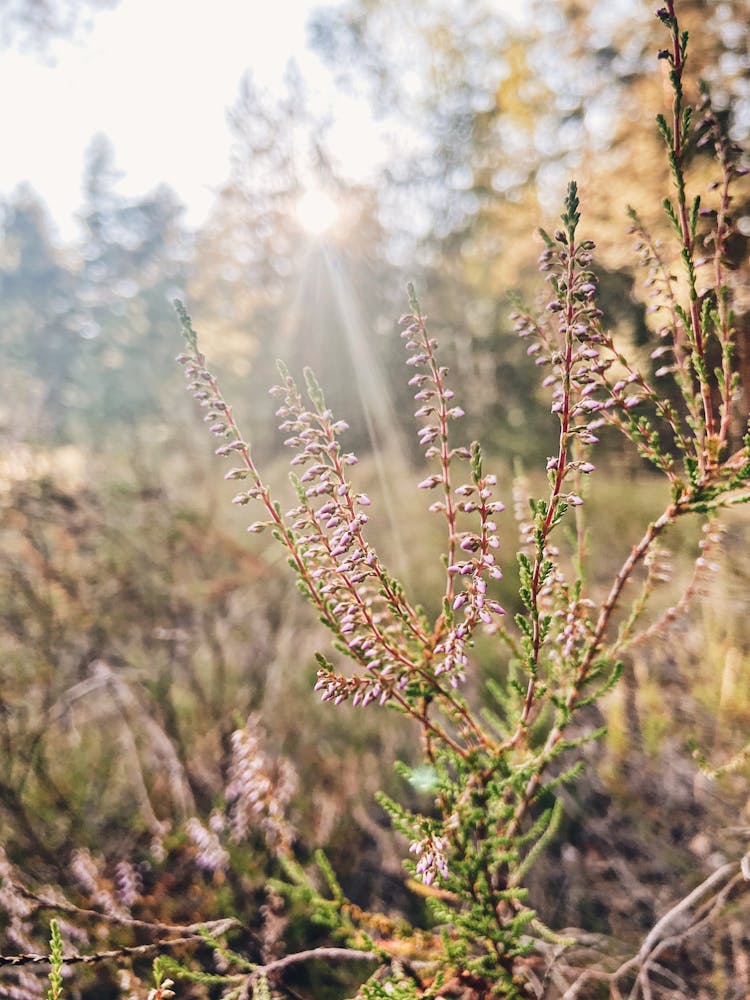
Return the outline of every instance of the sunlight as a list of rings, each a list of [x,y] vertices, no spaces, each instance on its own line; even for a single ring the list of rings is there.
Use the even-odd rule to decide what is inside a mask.
[[[331,196],[319,189],[309,189],[300,199],[296,207],[296,213],[299,223],[310,236],[320,236],[332,228],[339,219],[339,206]]]
[[[390,558],[400,577],[411,579],[409,549],[403,530],[402,502],[395,485],[409,482],[411,474],[409,461],[402,437],[396,408],[385,371],[371,345],[371,336],[354,287],[344,262],[334,251],[327,248],[324,252],[325,266],[348,345],[366,428],[373,448],[373,459],[393,542]]]

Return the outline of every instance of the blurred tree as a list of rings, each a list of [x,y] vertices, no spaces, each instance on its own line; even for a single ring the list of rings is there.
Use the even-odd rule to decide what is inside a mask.
[[[66,387],[71,377],[78,337],[76,326],[76,277],[69,260],[52,244],[45,207],[29,188],[20,188],[2,208],[2,241],[0,245],[0,339],[5,363],[0,374],[0,428],[12,439],[27,440],[56,434],[64,417]]]
[[[0,337],[7,363],[0,378],[7,386],[0,412],[3,428],[18,440],[100,442],[126,427],[129,437],[135,425],[155,420],[169,402],[168,391],[175,347],[173,310],[169,299],[178,292],[190,245],[179,223],[181,209],[170,190],[163,188],[134,201],[118,195],[111,150],[106,140],[95,140],[89,155],[82,220],[85,232],[79,246],[63,251],[53,244],[44,207],[28,189],[21,189],[4,205],[0,250]]]
[[[564,145],[543,140],[558,133],[553,84],[538,67],[535,46],[553,30],[556,12],[550,5],[531,3],[516,13],[488,1],[465,6],[446,0],[429,4],[355,1],[318,14],[311,27],[312,40],[334,68],[341,83],[369,96],[377,112],[406,124],[395,129],[401,143],[384,178],[382,197],[387,218],[397,231],[403,257],[433,317],[442,324],[441,341],[452,353],[452,365],[466,391],[471,385],[471,418],[478,423],[491,412],[496,444],[518,455],[547,451],[545,414],[534,407],[534,382],[521,345],[508,327],[509,291],[521,291],[532,268],[533,248],[527,235],[540,220],[535,181],[547,162],[565,155]]]
[[[564,184],[575,173],[584,194],[587,227],[604,247],[597,260],[605,282],[615,291],[613,313],[606,319],[622,336],[638,343],[645,335],[645,307],[634,292],[625,205],[653,205],[659,224],[660,200],[652,196],[664,182],[664,168],[650,109],[664,102],[665,94],[654,94],[653,5],[646,0],[582,3],[572,0],[509,5],[482,0],[467,6],[451,0],[398,3],[387,0],[351,0],[315,14],[310,37],[344,85],[368,97],[379,115],[396,121],[399,147],[384,178],[383,198],[390,218],[401,220],[401,242],[412,241],[411,268],[417,261],[430,310],[453,330],[456,357],[472,384],[485,386],[474,406],[495,412],[498,439],[521,454],[544,448],[543,420],[535,420],[534,389],[521,347],[508,327],[506,294],[528,295],[535,253],[528,234],[538,223],[556,217]],[[691,58],[714,85],[720,107],[732,108],[731,133],[739,141],[750,132],[748,0],[709,4],[702,0],[684,0],[680,10],[693,38]]]
[[[90,16],[98,11],[116,6],[119,0],[2,0],[0,22],[0,47],[17,46],[44,50],[55,38],[73,35],[79,28],[87,26]]]
[[[433,210],[427,229],[439,238],[464,231],[502,207],[505,225],[513,225],[512,205],[522,204],[532,187],[532,205],[538,202],[546,212],[555,211],[570,171],[595,158],[597,173],[608,162],[622,168],[623,140],[627,136],[632,164],[641,161],[641,143],[654,134],[651,113],[644,115],[645,100],[659,85],[653,75],[653,5],[649,0],[531,1],[522,7],[482,0],[467,6],[451,0],[398,3],[393,0],[350,0],[317,12],[310,26],[311,41],[333,68],[341,84],[368,97],[378,115],[391,115],[408,124],[412,148],[403,152],[387,175],[395,186],[405,185]],[[750,14],[749,0],[709,3],[705,0],[681,0],[681,16],[692,33],[691,59],[713,86],[716,105],[732,115],[732,137],[740,142],[750,133],[750,61],[747,25]],[[649,191],[657,181],[653,175],[645,185]],[[509,260],[505,273],[517,276]],[[496,252],[504,243],[489,243]]]
[[[180,290],[191,243],[180,222],[182,208],[166,185],[138,199],[127,199],[116,191],[118,177],[109,140],[99,136],[89,150],[84,185],[85,198],[80,217],[85,230],[81,244],[82,263],[78,277],[81,346],[75,384],[70,387],[69,405],[84,416],[91,430],[105,426],[109,435],[116,426],[128,426],[158,417],[166,404],[174,353],[174,319],[171,300]]]

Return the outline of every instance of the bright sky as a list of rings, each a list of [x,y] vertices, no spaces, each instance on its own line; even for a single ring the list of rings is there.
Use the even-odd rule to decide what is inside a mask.
[[[169,184],[188,208],[188,223],[199,224],[209,210],[212,189],[227,176],[230,140],[225,110],[235,102],[242,73],[249,69],[258,83],[277,89],[289,59],[293,56],[323,109],[335,100],[338,131],[351,140],[340,146],[352,152],[344,168],[360,177],[372,155],[375,127],[360,105],[335,97],[330,78],[319,59],[305,48],[307,19],[315,0],[152,0],[122,0],[116,9],[96,14],[92,29],[75,42],[57,40],[46,58],[30,52],[0,52],[0,135],[4,136],[0,162],[0,196],[7,196],[21,181],[28,181],[47,203],[64,239],[75,234],[74,214],[81,202],[81,181],[86,147],[97,132],[106,133],[114,143],[117,166],[126,173],[120,189],[127,194],[144,193],[163,181]]]
[[[10,50],[0,51],[0,134],[3,140],[0,161],[0,197],[8,196],[19,183],[27,181],[47,203],[63,240],[76,235],[75,214],[80,205],[85,150],[98,132],[108,135],[114,146],[117,166],[126,174],[119,189],[126,194],[143,194],[165,181],[187,207],[187,224],[198,226],[208,214],[213,191],[228,175],[230,140],[225,111],[235,102],[241,77],[249,69],[257,82],[277,91],[290,58],[296,62],[310,90],[314,108],[321,113],[330,112],[335,123],[327,138],[340,170],[354,180],[366,180],[385,153],[384,123],[375,124],[366,105],[338,93],[320,59],[306,48],[306,22],[315,5],[332,6],[341,0],[120,0],[115,9],[96,13],[91,29],[75,41],[58,39],[47,56]],[[516,0],[494,0],[507,18],[523,19],[525,7]],[[628,7],[634,0],[610,0],[610,7]]]

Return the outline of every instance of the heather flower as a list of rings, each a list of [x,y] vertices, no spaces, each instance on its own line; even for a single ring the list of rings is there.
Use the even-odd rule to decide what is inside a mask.
[[[497,526],[492,518],[505,508],[493,495],[496,477],[483,474],[481,451],[476,441],[469,449],[452,447],[449,440],[449,421],[464,416],[461,406],[449,405],[456,394],[446,384],[447,368],[438,364],[435,352],[437,344],[428,334],[426,322],[410,287],[413,311],[402,318],[402,337],[410,354],[409,362],[424,369],[408,383],[418,389],[415,399],[432,401],[416,410],[416,416],[430,421],[417,432],[420,445],[429,445],[424,456],[429,460],[437,459],[438,470],[420,482],[417,488],[430,490],[440,488],[444,498],[429,505],[430,511],[441,513],[447,521],[449,545],[445,599],[452,613],[461,612],[460,620],[450,625],[444,637],[435,645],[434,652],[438,658],[434,668],[434,677],[446,675],[452,688],[465,681],[468,658],[465,651],[479,622],[492,628],[496,618],[504,613],[502,607],[487,595],[487,579],[502,579],[502,572],[496,564],[493,550],[498,548]],[[452,464],[455,458],[471,460],[472,482],[452,487]],[[457,520],[459,513],[478,516],[478,530],[458,531]]]
[[[5,934],[8,942],[12,947],[21,952],[33,952],[34,946],[31,935],[31,928],[25,919],[16,914],[12,914],[8,925],[5,930]]]
[[[115,874],[117,894],[120,900],[127,909],[131,909],[140,896],[142,889],[142,881],[139,871],[128,861],[122,860],[115,867]]]
[[[296,789],[297,781],[296,774],[288,761],[272,762],[263,749],[263,733],[258,717],[251,715],[243,728],[234,732],[231,737],[232,751],[226,794],[228,804],[231,839],[236,843],[243,841],[254,827],[260,827],[269,845],[275,849],[289,850],[296,834],[286,817],[286,810]]]
[[[197,866],[210,873],[226,870],[229,864],[229,856],[227,852],[222,846],[217,836],[212,830],[206,829],[197,817],[190,817],[185,824],[185,832],[197,849],[195,861]]]
[[[94,905],[99,907],[108,915],[120,919],[128,916],[127,910],[115,896],[110,889],[110,883],[103,877],[101,861],[95,859],[87,849],[81,848],[73,851],[71,856],[70,867],[72,873],[80,885],[89,897]]]
[[[150,852],[156,862],[159,863],[163,862],[166,858],[167,852],[164,842],[164,838],[161,832],[152,838],[149,847]]]
[[[167,978],[161,982],[159,986],[153,989],[148,993],[147,1000],[168,1000],[176,995],[174,990],[170,989],[174,984],[174,980]]]
[[[295,383],[282,365],[283,382],[272,391],[284,400],[277,413],[282,419],[281,430],[293,433],[286,443],[293,449],[302,448],[292,458],[292,465],[307,467],[300,477],[293,479],[299,505],[288,513],[295,535],[294,548],[309,577],[308,588],[335,631],[339,633],[351,655],[366,671],[378,670],[379,685],[392,692],[410,665],[407,642],[422,633],[416,615],[405,601],[401,590],[389,577],[366,539],[365,528],[369,519],[364,509],[371,505],[370,497],[352,487],[346,470],[357,461],[350,453],[344,453],[336,439],[346,428],[342,421],[334,421],[313,374],[308,369],[305,374],[312,409],[306,407]],[[354,677],[351,684],[323,688],[323,700],[341,701],[358,685]],[[366,704],[372,699],[362,697],[357,701]]]
[[[667,582],[671,579],[672,573],[671,554],[665,546],[661,545],[653,545],[644,558],[644,564],[648,571],[649,577],[653,582]]]
[[[426,885],[432,885],[436,879],[448,880],[450,874],[446,858],[448,843],[446,837],[430,834],[417,841],[410,843],[409,852],[415,855],[416,861],[415,872],[418,878]]]
[[[499,546],[496,523],[493,518],[504,509],[504,505],[492,496],[497,477],[483,474],[481,450],[475,442],[471,450],[472,483],[459,486],[454,492],[462,499],[455,504],[458,511],[478,516],[479,528],[478,532],[465,532],[458,536],[458,548],[471,557],[457,560],[447,566],[448,574],[461,581],[461,586],[452,602],[452,611],[461,613],[460,619],[450,628],[444,640],[436,646],[435,652],[441,654],[442,659],[435,669],[436,675],[447,673],[453,685],[464,680],[468,660],[465,650],[477,625],[494,626],[497,617],[505,613],[499,603],[490,597],[487,590],[488,581],[502,579],[502,572],[496,564],[494,552]]]
[[[86,849],[80,849],[74,851],[71,858],[71,871],[81,886],[89,895],[93,895],[97,890],[99,875],[98,867],[91,856],[90,852]]]
[[[16,972],[18,982],[14,983],[3,984],[4,996],[9,1000],[43,1000],[44,994],[44,990],[40,980],[24,969],[21,969]]]
[[[282,400],[277,412],[282,432],[288,435],[285,444],[295,451],[290,464],[301,473],[291,476],[299,504],[284,516],[257,472],[247,443],[242,439],[229,407],[221,397],[213,376],[207,371],[202,355],[181,357],[190,385],[199,395],[199,403],[212,413],[220,413],[231,440],[216,450],[220,456],[239,455],[245,464],[230,469],[229,479],[250,478],[251,486],[235,496],[234,503],[243,504],[256,500],[265,507],[268,517],[250,524],[252,534],[270,528],[290,554],[303,591],[314,602],[330,627],[345,641],[352,657],[366,671],[378,670],[378,684],[391,697],[411,666],[408,644],[414,639],[425,640],[418,617],[405,599],[403,592],[382,566],[364,535],[370,498],[352,486],[347,472],[356,462],[356,456],[342,450],[337,438],[348,429],[344,421],[335,420],[310,369],[304,372],[310,405],[306,404],[285,366],[280,365],[281,383],[270,391]],[[183,325],[192,330],[183,310]],[[333,694],[333,700],[341,699],[343,690]],[[194,333],[189,343],[195,348]],[[331,697],[330,691],[324,691],[324,698]]]

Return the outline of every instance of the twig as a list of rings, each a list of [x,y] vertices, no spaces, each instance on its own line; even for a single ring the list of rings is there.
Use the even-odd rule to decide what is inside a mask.
[[[643,964],[639,978],[644,974],[647,980],[649,968],[655,965],[655,961],[662,952],[681,943],[686,937],[692,934],[709,922],[715,913],[721,906],[734,888],[744,880],[741,873],[736,873],[710,903],[706,913],[700,918],[682,931],[660,941],[654,948]],[[660,965],[655,967],[661,974],[672,975]],[[630,996],[634,1000],[637,994],[633,991]]]
[[[737,874],[739,867],[738,862],[731,862],[722,866],[667,912],[654,926],[645,939],[637,955],[634,960],[639,964],[645,962],[658,943],[663,939],[667,930],[672,928],[678,919],[685,914],[708,893]]]
[[[320,947],[288,955],[262,966],[258,966],[248,977],[250,983],[262,976],[267,976],[280,971],[290,966],[308,961],[320,960],[327,961],[343,960],[350,961],[378,961],[382,958],[377,952],[335,947]]]
[[[34,892],[22,884],[9,879],[9,884],[14,892],[35,903],[41,908],[54,910],[72,915],[95,918],[110,923],[156,933],[182,933],[185,939],[189,939],[203,930],[219,935],[234,927],[243,928],[241,922],[235,918],[223,918],[211,921],[205,921],[187,925],[177,925],[139,920],[135,918],[120,916],[78,906],[68,901],[51,899]]]
[[[645,999],[650,995],[649,968],[677,982],[675,974],[660,965],[656,965],[656,961],[663,952],[678,944],[709,922],[737,885],[744,881],[737,862],[731,862],[718,869],[659,919],[645,938],[637,954],[624,961],[613,972],[591,966],[582,971],[565,964],[560,967],[563,972],[578,974],[562,996],[562,1000],[574,1000],[588,980],[593,979],[609,983],[611,998],[621,998],[618,982],[629,972],[636,970],[636,979],[627,1000],[635,1000],[640,987]],[[696,919],[679,929],[674,926],[710,892],[722,886],[712,899],[704,901],[704,912]]]
[[[74,954],[61,957],[61,962],[65,965],[91,965],[108,960],[131,956],[142,956],[192,941],[203,940],[199,934],[195,933],[189,936],[178,937],[136,946],[126,946],[116,949],[86,955]],[[0,967],[7,967],[14,968],[31,965],[50,964],[50,954],[27,953],[23,954],[7,956],[0,955]]]

